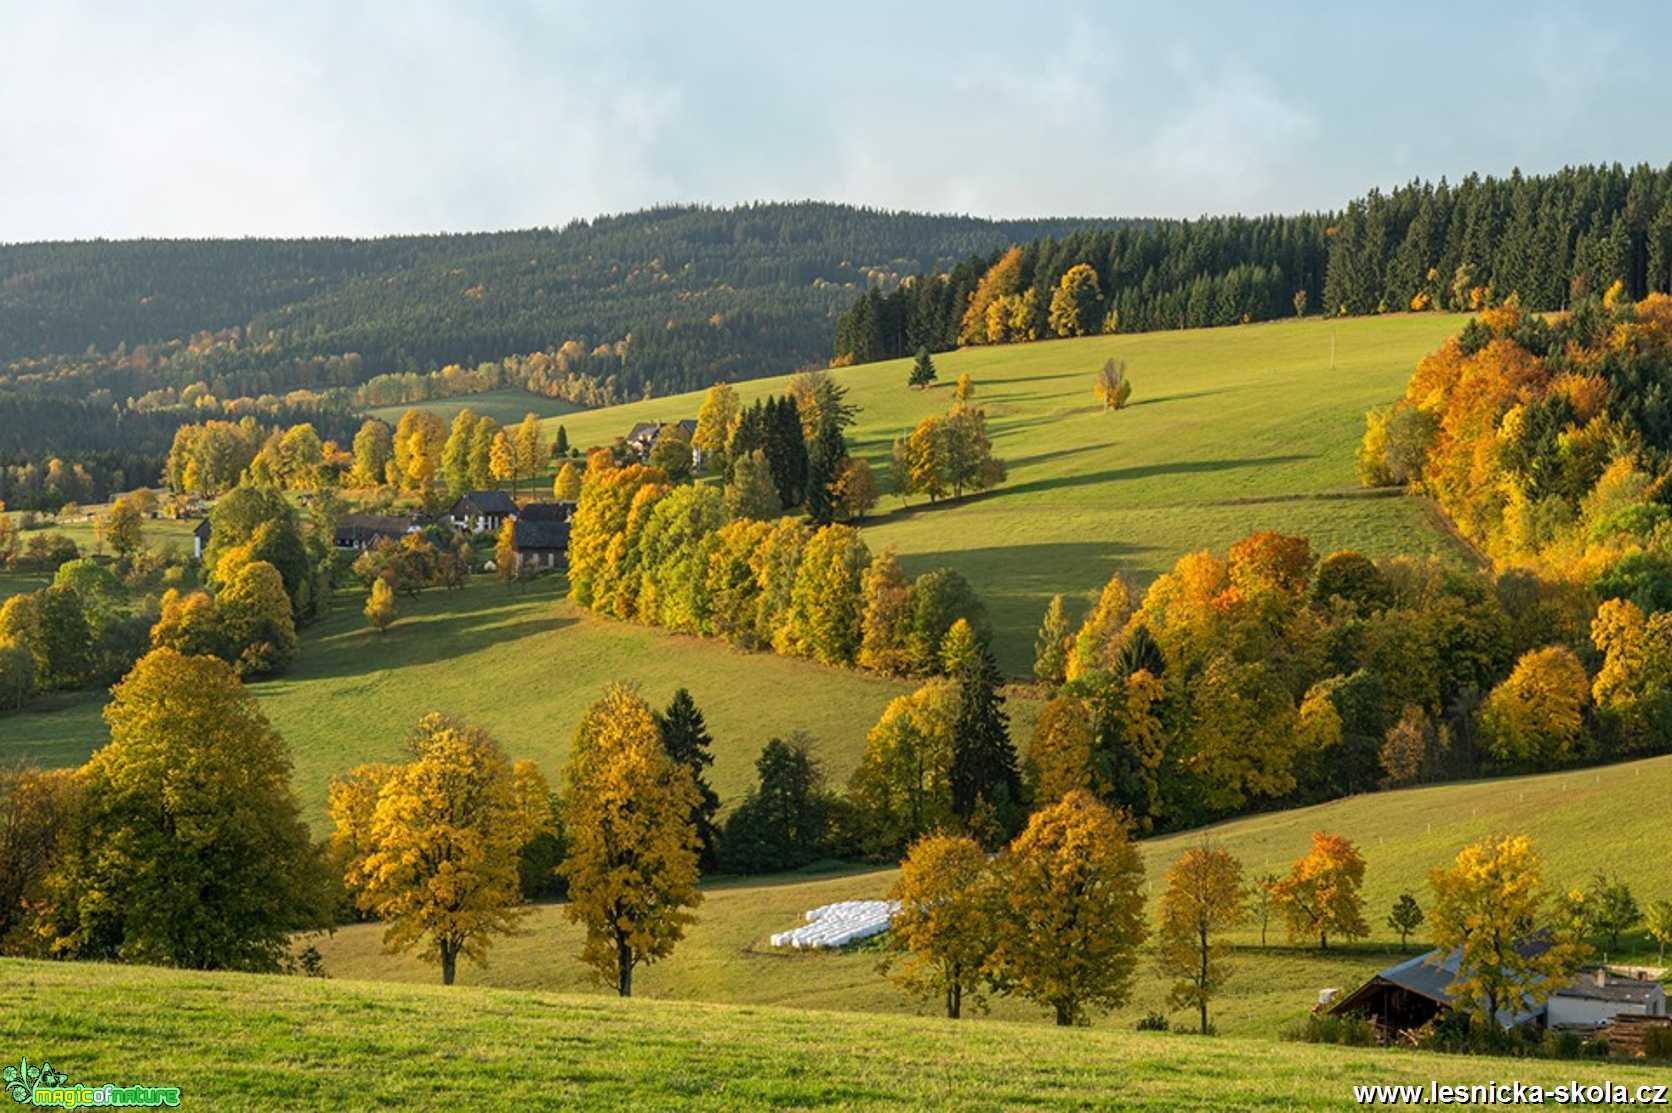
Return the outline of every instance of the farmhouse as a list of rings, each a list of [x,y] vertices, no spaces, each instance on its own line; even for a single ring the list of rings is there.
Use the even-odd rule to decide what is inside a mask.
[[[481,490],[468,492],[460,497],[447,512],[447,518],[454,527],[472,534],[496,533],[506,519],[516,517],[517,509],[510,496],[499,490]]]
[[[512,546],[518,572],[540,571],[566,568],[567,548],[570,532],[569,520],[548,520],[520,517],[515,520],[512,532]]]
[[[200,520],[192,532],[193,542],[193,555],[195,559],[201,560],[205,549],[210,539],[212,530],[210,521],[207,517]]]
[[[641,460],[647,460],[658,436],[670,424],[676,425],[684,432],[688,440],[694,437],[697,423],[694,419],[682,419],[673,423],[651,422],[640,422],[635,424],[624,439],[627,446],[637,453]],[[703,459],[701,451],[692,448],[693,467],[701,468]]]
[[[1337,1016],[1360,1014],[1370,1018],[1382,1040],[1423,1025],[1455,1007],[1449,987],[1458,979],[1461,948],[1445,953],[1435,950],[1383,969],[1354,991],[1329,1003],[1327,1011]],[[1657,982],[1603,967],[1580,973],[1538,1006],[1523,1002],[1517,1007],[1499,1010],[1498,1023],[1507,1029],[1530,1024],[1574,1028],[1599,1028],[1621,1015],[1666,1016],[1665,992]],[[1549,938],[1540,935],[1518,945],[1524,955],[1537,955],[1550,946]]]
[[[337,523],[334,535],[334,545],[339,549],[360,551],[370,547],[382,539],[398,540],[407,534],[418,532],[420,526],[416,519],[409,517],[366,514],[347,514]]]
[[[572,521],[578,504],[573,500],[557,500],[553,501],[527,503],[518,510],[518,520],[533,522],[553,522],[568,523]]]

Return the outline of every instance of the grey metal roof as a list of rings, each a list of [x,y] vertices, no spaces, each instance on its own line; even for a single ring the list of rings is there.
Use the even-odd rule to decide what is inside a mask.
[[[451,509],[450,513],[471,512],[486,515],[508,515],[516,513],[516,506],[508,494],[498,490],[480,490],[468,492],[460,497]]]
[[[1605,975],[1605,984],[1598,986],[1594,971],[1577,974],[1569,984],[1556,991],[1557,996],[1613,1002],[1641,1004],[1653,999],[1663,992],[1661,986],[1655,982],[1609,975]]]
[[[541,550],[566,551],[570,533],[570,524],[566,521],[527,520],[519,518],[513,526],[513,545],[518,551]]]

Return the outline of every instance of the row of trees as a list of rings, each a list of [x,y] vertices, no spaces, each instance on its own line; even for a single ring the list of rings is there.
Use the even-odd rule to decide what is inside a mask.
[[[1237,811],[1259,800],[1296,804],[1392,785],[1500,769],[1545,769],[1672,748],[1664,708],[1672,697],[1659,644],[1664,623],[1623,600],[1596,605],[1584,589],[1522,571],[1466,572],[1405,558],[1374,561],[1348,551],[1317,560],[1303,539],[1261,532],[1234,544],[1225,557],[1203,552],[1185,556],[1138,599],[1117,573],[1076,628],[1059,597],[1051,602],[1039,632],[1034,672],[1053,693],[1037,721],[1024,766],[1033,799],[1040,804],[1074,788],[1086,788],[1147,827],[1178,828]]]
[[[1150,222],[1025,242],[952,268],[919,273],[887,293],[875,286],[855,301],[837,323],[834,355],[838,362],[862,362],[966,345],[1237,323],[1305,313],[1310,305],[1332,315],[1432,309],[1470,310],[1515,293],[1533,311],[1565,309],[1619,281],[1630,299],[1672,290],[1672,168],[1614,166],[1571,167],[1547,176],[1468,177],[1458,184],[1415,182],[1386,194],[1375,189],[1336,214]]]
[[[596,453],[585,475],[569,544],[569,598],[600,613],[834,664],[851,665],[864,658],[876,668],[934,667],[941,641],[957,617],[980,617],[966,583],[950,571],[927,574],[914,597],[892,559],[876,564],[856,528],[836,523],[817,528],[794,519],[761,520],[731,516],[727,493],[708,485],[670,486],[661,470],[636,464],[618,468]]]

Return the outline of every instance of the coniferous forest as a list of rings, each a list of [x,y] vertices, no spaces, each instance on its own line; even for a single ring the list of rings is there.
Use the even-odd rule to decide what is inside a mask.
[[[1473,310],[1515,295],[1528,310],[1561,310],[1620,281],[1632,299],[1672,288],[1672,167],[1573,167],[1548,176],[1468,177],[1456,184],[1415,182],[1385,193],[1374,189],[1336,213],[1143,222],[1047,237],[915,276],[890,291],[873,288],[857,299],[838,323],[834,353],[838,362],[859,362],[973,344],[1024,341],[1049,337],[1225,325],[1308,313],[1351,314],[1440,309]]]

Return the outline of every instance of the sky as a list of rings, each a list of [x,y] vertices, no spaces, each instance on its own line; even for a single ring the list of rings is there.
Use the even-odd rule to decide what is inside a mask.
[[[266,4],[0,0],[0,242],[101,237],[363,235],[544,226],[662,203],[821,199],[889,208],[995,216],[1188,216],[1333,208],[1376,185],[1604,161],[1668,163],[1672,91],[1659,57],[1672,37],[1672,4],[1612,4],[1605,20],[1576,4],[1300,5],[1019,2],[790,4],[482,1],[455,4],[286,1]]]

